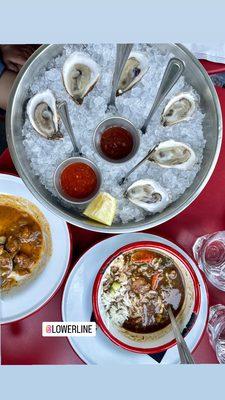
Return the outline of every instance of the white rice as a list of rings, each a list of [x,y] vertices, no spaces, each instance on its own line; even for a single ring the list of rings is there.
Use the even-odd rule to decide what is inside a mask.
[[[94,129],[100,121],[106,117],[106,107],[110,94],[112,77],[115,59],[115,45],[109,44],[92,44],[88,45],[65,45],[62,54],[48,63],[44,69],[34,76],[29,88],[28,98],[38,92],[48,89],[53,91],[57,100],[67,100],[71,119],[78,146],[84,155],[95,162],[101,170],[103,181],[101,190],[108,192],[118,200],[118,206],[115,221],[125,223],[132,220],[139,221],[145,218],[146,212],[135,206],[122,196],[126,187],[136,180],[142,178],[150,178],[156,180],[172,194],[171,202],[179,198],[192,183],[200,168],[205,142],[203,135],[202,123],[204,116],[200,109],[196,111],[192,119],[174,126],[165,128],[160,125],[160,114],[167,101],[174,95],[183,90],[190,90],[197,97],[192,88],[185,82],[183,78],[179,80],[151,121],[146,134],[142,136],[140,148],[137,155],[128,162],[117,165],[104,161],[95,153],[92,141]],[[136,44],[133,49],[145,52],[149,59],[150,68],[140,82],[130,91],[117,98],[118,113],[129,119],[140,129],[148,113],[153,102],[165,68],[169,59],[174,55],[167,52],[162,53],[156,45],[150,46],[143,44]],[[63,140],[55,141],[47,141],[35,132],[27,118],[24,124],[23,133],[25,150],[30,161],[33,173],[38,176],[41,182],[53,195],[57,196],[53,186],[53,174],[59,163],[70,156],[72,151],[72,146],[64,127],[60,125],[60,129],[64,136]],[[80,107],[75,104],[65,90],[62,81],[61,70],[66,57],[75,51],[83,51],[88,54],[100,65],[101,73],[101,78],[94,88],[88,95]],[[148,161],[130,176],[127,186],[123,187],[118,185],[119,179],[142,158],[153,144],[169,139],[172,139],[183,142],[191,146],[197,155],[197,162],[191,170],[184,171],[173,169],[162,168]],[[66,202],[64,206],[71,207]]]
[[[122,326],[125,321],[126,321],[130,314],[130,310],[132,307],[132,303],[129,297],[127,290],[127,281],[125,281],[115,293],[109,292],[105,292],[102,286],[101,297],[102,305],[103,305],[106,313],[110,319],[114,324],[118,326]],[[110,267],[103,282],[108,280],[108,277],[110,273]]]

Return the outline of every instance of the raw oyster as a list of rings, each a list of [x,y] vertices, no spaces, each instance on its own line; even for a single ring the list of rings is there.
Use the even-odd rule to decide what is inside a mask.
[[[149,157],[149,161],[152,161],[165,168],[174,168],[186,170],[192,167],[196,161],[196,157],[194,152],[191,147],[181,142],[177,142],[173,140],[169,140],[160,143]]]
[[[63,66],[63,70],[62,72],[64,85],[68,93],[76,103],[80,105],[83,101],[85,96],[91,91],[98,80],[100,75],[99,68],[98,64],[87,55],[84,53],[77,52],[70,55],[66,60]]]
[[[118,96],[129,90],[137,83],[138,83],[143,76],[147,71],[149,67],[147,58],[143,53],[139,52],[131,52],[129,57],[126,63],[120,78],[116,95]]]
[[[33,127],[39,134],[47,139],[58,139],[62,137],[61,133],[59,133],[58,128],[58,116],[56,106],[56,102],[55,98],[53,94],[50,90],[46,90],[35,95],[29,100],[27,107],[27,113],[29,117],[31,123]]]
[[[196,101],[192,94],[187,92],[188,93],[181,93],[172,98],[167,104],[164,109],[161,116],[161,124],[166,127],[166,126],[170,126],[178,123],[182,121],[187,120],[191,117],[195,110],[196,106]]]
[[[124,196],[130,200],[131,202],[147,211],[152,213],[159,212],[166,208],[166,207],[170,201],[170,196],[166,189],[163,188],[159,183],[154,180],[150,179],[142,179],[135,182],[128,188],[124,194]]]

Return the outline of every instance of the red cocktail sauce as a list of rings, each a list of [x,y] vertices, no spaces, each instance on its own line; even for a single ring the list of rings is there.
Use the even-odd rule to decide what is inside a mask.
[[[97,186],[97,177],[95,172],[90,166],[86,164],[81,162],[77,162],[69,165],[62,171],[60,179],[62,189],[64,193],[75,199],[84,199],[90,195],[96,190]]]
[[[115,126],[117,127],[112,127],[105,130],[101,136],[100,145],[102,153],[107,157],[113,160],[119,160],[124,158],[128,156],[131,152],[133,148],[133,139],[131,133],[125,129],[121,127]]]

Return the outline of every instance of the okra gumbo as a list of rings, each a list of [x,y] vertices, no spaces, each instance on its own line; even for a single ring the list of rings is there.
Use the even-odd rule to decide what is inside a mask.
[[[161,329],[168,325],[170,321],[167,311],[167,304],[171,305],[174,315],[177,316],[181,309],[183,304],[185,295],[183,279],[173,259],[159,252],[148,249],[138,249],[132,251],[126,252],[120,255],[111,262],[104,277],[103,282],[101,297],[106,313],[114,324],[129,331],[137,333],[150,333]]]

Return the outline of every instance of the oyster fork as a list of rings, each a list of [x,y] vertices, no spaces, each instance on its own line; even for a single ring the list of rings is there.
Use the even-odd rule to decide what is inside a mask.
[[[60,116],[63,124],[68,133],[72,143],[74,149],[74,153],[79,155],[82,156],[82,154],[78,148],[77,145],[74,134],[71,122],[69,115],[68,107],[66,101],[62,101],[57,103],[57,109]]]
[[[171,58],[168,63],[167,67],[166,68],[153,104],[149,113],[141,129],[142,133],[144,134],[151,119],[158,108],[167,95],[176,83],[182,74],[185,68],[185,65],[183,61],[177,58]]]
[[[130,170],[124,175],[118,183],[120,184],[118,185],[122,185],[135,170],[147,160],[148,160],[151,155],[155,150],[158,146],[158,144],[154,145],[142,159]]]
[[[131,51],[133,44],[117,44],[116,55],[116,60],[114,70],[112,85],[111,95],[107,106],[107,110],[108,110],[112,107],[116,108],[115,99],[116,101],[116,93],[121,75],[125,65],[127,61]]]

